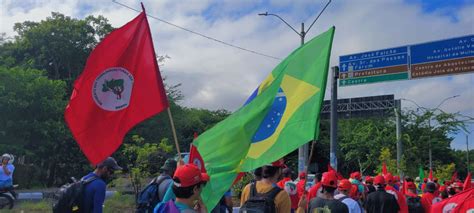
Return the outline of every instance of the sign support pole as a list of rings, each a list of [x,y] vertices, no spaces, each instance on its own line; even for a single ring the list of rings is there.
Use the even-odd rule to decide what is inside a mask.
[[[336,66],[332,67],[331,86],[331,104],[330,125],[331,125],[330,132],[330,165],[337,171],[337,137],[337,122],[338,118],[337,113],[337,90],[338,86],[337,84],[337,80],[339,76],[339,68],[340,67]]]
[[[401,178],[403,178],[403,173],[400,167],[401,167],[402,151],[403,150],[401,138],[401,132],[402,134],[401,127],[401,101],[399,100],[395,100],[395,106],[396,126],[396,136],[397,142],[396,146],[397,150],[397,171]]]

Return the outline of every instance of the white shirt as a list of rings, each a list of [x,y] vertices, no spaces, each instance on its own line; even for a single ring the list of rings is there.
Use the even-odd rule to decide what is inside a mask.
[[[348,197],[342,200],[341,202],[342,202],[348,207],[349,211],[349,213],[362,213],[359,204],[353,199],[348,196]],[[334,196],[334,198],[338,200],[343,197],[345,196],[345,195],[341,193]]]

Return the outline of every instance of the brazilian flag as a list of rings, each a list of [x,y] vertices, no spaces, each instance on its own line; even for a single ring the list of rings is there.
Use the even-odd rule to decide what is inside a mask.
[[[207,172],[210,177],[210,181],[203,190],[202,197],[208,209],[212,209],[217,203],[221,197],[229,188],[239,172],[247,172],[281,158],[314,138],[318,133],[317,126],[325,92],[331,48],[335,29],[333,26],[327,31],[314,38],[294,51],[277,66],[258,87],[243,106],[227,118],[199,136],[194,142],[204,161]]]

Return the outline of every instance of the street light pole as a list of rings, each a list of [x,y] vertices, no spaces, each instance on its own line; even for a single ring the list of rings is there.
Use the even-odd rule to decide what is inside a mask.
[[[295,33],[299,35],[301,41],[300,46],[303,46],[305,42],[305,37],[308,32],[324,11],[331,2],[331,0],[328,1],[328,2],[315,19],[307,30],[305,32],[304,22],[301,23],[301,33],[296,30],[288,23],[282,18],[276,14],[269,13],[267,12],[257,14],[260,16],[272,16],[276,17],[286,24],[289,28],[293,30]],[[304,171],[307,171],[307,165],[305,165],[305,162],[307,162],[309,146],[307,142],[306,144],[305,144],[298,149],[298,173],[300,173]]]
[[[459,97],[461,95],[453,95],[455,96],[448,97],[444,99],[438,104],[436,108],[432,109],[427,109],[429,108],[422,107],[414,101],[409,99],[401,98],[401,100],[409,101],[410,102],[414,104],[419,108],[417,109],[421,109],[425,110],[425,112],[433,113],[434,115],[434,111],[436,111],[443,104],[448,100]],[[431,171],[432,169],[432,146],[431,135],[430,133],[428,137],[429,149],[429,167]],[[431,113],[428,122],[428,126],[430,131],[432,131],[431,122],[432,116]]]

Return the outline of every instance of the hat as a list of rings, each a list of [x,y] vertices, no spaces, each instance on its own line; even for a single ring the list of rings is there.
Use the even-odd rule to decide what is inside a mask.
[[[394,183],[394,178],[392,174],[390,173],[388,173],[384,176],[386,183],[391,184],[389,183]]]
[[[375,177],[374,180],[374,184],[377,185],[385,185],[385,178],[381,175],[379,175]]]
[[[350,174],[350,178],[352,179],[361,180],[361,176],[360,172],[354,172]]]
[[[428,178],[424,178],[423,181],[423,182],[427,183],[428,182]]]
[[[113,170],[122,170],[122,167],[119,166],[114,158],[110,157],[107,158],[103,161],[101,163],[97,164],[97,167],[106,167]]]
[[[462,188],[463,186],[463,184],[461,182],[457,181],[458,182],[454,182],[453,185],[454,188]]]
[[[420,182],[420,177],[416,177],[415,180],[415,182]]]
[[[367,183],[373,183],[373,177],[369,176],[366,176],[365,181]]]
[[[398,176],[394,176],[394,181],[395,183],[400,182],[400,177]]]
[[[331,171],[332,172],[327,172],[323,173],[321,183],[324,186],[335,188],[337,188],[337,178],[336,173]]]
[[[407,182],[407,186],[406,184],[407,188],[408,189],[416,189],[416,185],[412,182]]]
[[[440,186],[439,191],[442,192],[446,191],[446,186],[442,185],[444,186]]]
[[[436,191],[436,184],[433,182],[430,182],[426,183],[426,189],[428,192],[432,192]]]
[[[342,191],[347,191],[351,189],[352,185],[350,181],[346,179],[344,179],[340,181],[338,185],[338,189]]]
[[[164,164],[160,169],[163,170],[167,171],[171,171],[175,170],[177,166],[177,162],[173,159],[167,159]]]
[[[304,172],[300,172],[299,175],[300,180],[301,179],[305,179],[306,177],[306,173]]]
[[[179,180],[178,184],[175,180],[174,184],[178,187],[187,187],[192,186],[199,183],[209,181],[209,176],[205,173],[201,173],[200,169],[198,167],[193,164],[185,164],[185,165],[178,167],[176,170],[173,178]]]

